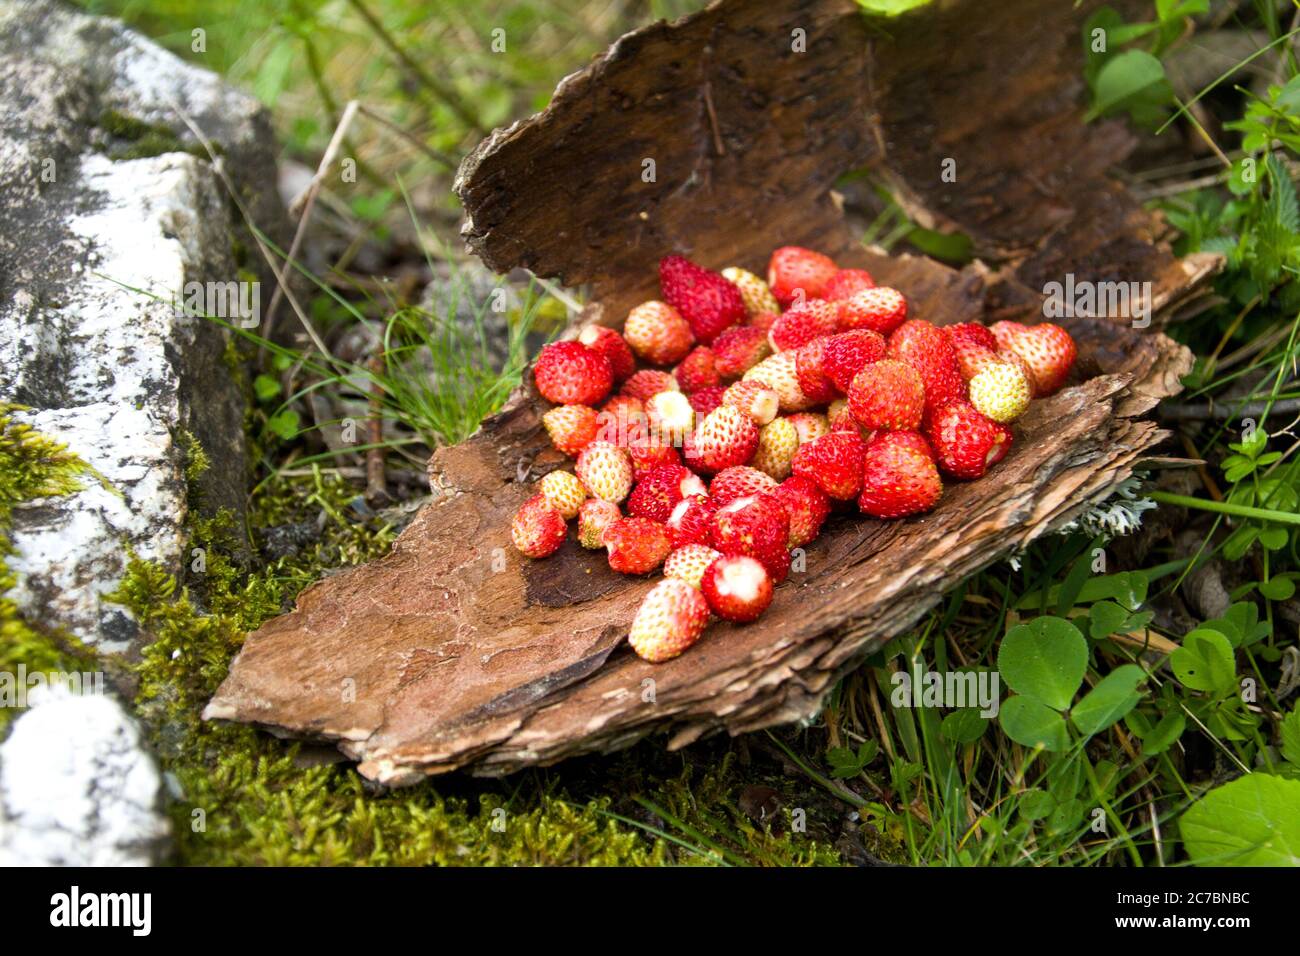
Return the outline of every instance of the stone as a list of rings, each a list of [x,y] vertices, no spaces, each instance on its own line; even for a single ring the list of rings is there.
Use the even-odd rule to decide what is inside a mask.
[[[246,466],[242,425],[244,402],[232,368],[229,333],[215,322],[177,307],[178,299],[234,321],[261,308],[252,295],[272,289],[238,210],[205,149],[184,122],[188,117],[214,146],[246,212],[269,235],[283,237],[286,219],[275,190],[273,140],[266,114],[254,100],[109,19],[82,14],[58,3],[5,1],[0,9],[0,275],[0,401],[28,407],[14,417],[65,443],[93,469],[76,495],[24,504],[14,512],[10,565],[19,580],[11,595],[26,618],[63,629],[103,651],[123,652],[143,638],[129,616],[101,598],[118,584],[131,552],[176,572],[186,559],[187,457],[197,445],[211,465],[195,484],[203,509],[242,512]]]
[[[9,735],[0,747],[0,866],[118,866],[149,865],[160,862],[168,844],[170,824],[160,811],[164,782],[152,758],[143,748],[139,728],[118,702],[100,693],[74,693],[62,686],[50,685],[32,691],[28,699],[31,708],[15,719]]]

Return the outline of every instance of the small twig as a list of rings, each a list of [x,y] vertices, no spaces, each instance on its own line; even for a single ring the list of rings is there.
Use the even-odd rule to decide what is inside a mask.
[[[1300,411],[1300,398],[1277,401],[1270,404],[1265,401],[1255,401],[1242,404],[1220,403],[1161,405],[1159,415],[1166,420],[1181,421],[1227,420],[1238,416],[1249,417],[1257,417],[1263,415],[1266,410],[1285,414]]]
[[[454,172],[458,169],[459,165],[455,160],[435,150],[417,137],[382,115],[363,105],[358,108],[362,114],[378,123],[408,142],[435,162]]]
[[[368,430],[367,441],[370,446],[366,454],[366,500],[372,503],[385,502],[388,498],[386,487],[385,464],[385,451],[383,447],[382,388],[379,377],[384,372],[384,361],[382,355],[376,354],[370,361],[369,366],[372,378],[372,384],[370,389]]]

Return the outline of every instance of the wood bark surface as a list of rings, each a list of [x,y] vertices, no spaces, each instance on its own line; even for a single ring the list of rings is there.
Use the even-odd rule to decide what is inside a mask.
[[[1041,322],[1042,286],[1049,281],[1150,281],[1156,305],[1168,313],[1218,266],[1210,257],[1178,261],[1161,241],[1163,226],[1104,173],[1134,145],[1119,123],[1083,124],[1078,30],[1094,3],[960,0],[873,27],[850,0],[723,1],[694,16],[636,31],[560,85],[548,110],[491,135],[466,161],[458,178],[468,245],[494,270],[520,267],[591,291],[591,304],[579,320],[619,325],[629,306],[657,295],[656,261],[674,251],[713,267],[740,265],[761,272],[773,247],[793,243],[821,249],[907,293],[914,314],[940,324],[1011,317]],[[1158,330],[1103,316],[1063,320],[1079,342],[1080,358],[1069,388],[1035,404],[1018,424],[1013,452],[984,480],[947,484],[939,507],[925,516],[890,522],[834,515],[760,621],[741,628],[716,621],[692,650],[667,664],[647,665],[624,641],[635,608],[654,580],[615,575],[600,552],[583,551],[572,538],[548,561],[525,560],[510,544],[509,521],[541,475],[568,462],[550,447],[539,418],[547,407],[528,383],[466,443],[438,450],[429,464],[435,496],[382,560],[332,576],[304,592],[294,610],[251,633],[205,716],[257,723],[277,733],[335,742],[365,776],[396,786],[459,768],[488,776],[625,746],[656,732],[677,748],[713,731],[738,733],[810,717],[839,677],[923,615],[952,586],[1104,499],[1165,436],[1145,414],[1177,389],[1192,356]],[[839,176],[862,169],[893,183],[918,222],[971,235],[981,259],[959,271],[922,256],[889,257],[863,248],[844,222],[832,189]],[[956,183],[940,176],[948,158],[956,160]],[[646,159],[654,160],[654,181],[642,179]],[[791,49],[800,29],[807,47]]]

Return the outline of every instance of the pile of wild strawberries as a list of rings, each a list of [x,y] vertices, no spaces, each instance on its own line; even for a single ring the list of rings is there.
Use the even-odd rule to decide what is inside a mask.
[[[977,478],[1006,455],[1014,439],[1010,424],[1037,398],[1059,390],[1075,361],[1076,344],[1059,326],[963,323],[942,328],[908,316],[907,301],[898,290],[879,286],[861,269],[841,269],[826,255],[792,245],[773,252],[766,281],[738,267],[715,273],[677,255],[665,257],[659,267],[663,301],[644,302],[630,311],[622,332],[591,324],[576,339],[545,345],[534,366],[538,392],[556,405],[542,417],[555,448],[577,460],[574,472],[552,471],[516,515],[511,532],[517,548],[530,558],[546,558],[565,542],[568,520],[576,517],[581,546],[606,549],[611,569],[640,576],[663,566],[664,578],[647,594],[631,625],[629,641],[639,656],[657,662],[675,657],[698,640],[712,613],[731,622],[751,622],[761,615],[791,568],[791,551],[814,540],[832,509],[855,500],[863,515],[897,519],[933,509],[942,494],[941,473],[962,480]]]

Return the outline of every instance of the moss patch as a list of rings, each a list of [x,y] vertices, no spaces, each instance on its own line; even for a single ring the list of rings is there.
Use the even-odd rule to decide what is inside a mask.
[[[146,122],[109,108],[100,115],[97,124],[99,128],[109,135],[112,141],[106,152],[110,159],[118,161],[151,157],[173,152],[182,152],[204,159],[209,158],[207,153],[200,144],[185,144],[168,126]]]

